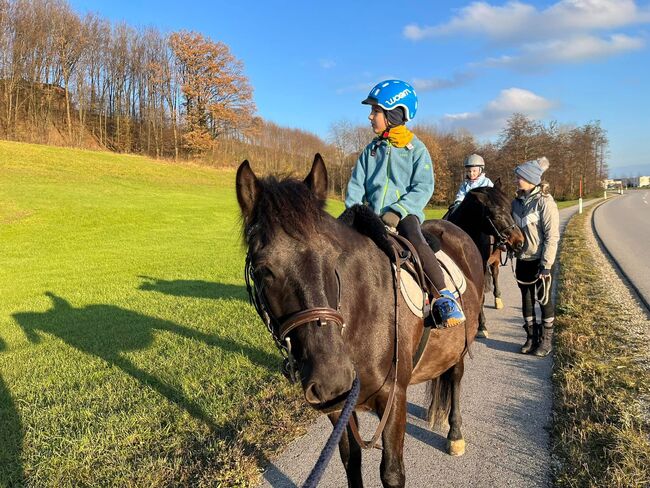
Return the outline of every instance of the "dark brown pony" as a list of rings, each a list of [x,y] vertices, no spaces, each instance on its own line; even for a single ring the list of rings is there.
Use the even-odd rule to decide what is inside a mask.
[[[323,210],[327,193],[327,172],[321,156],[316,154],[311,171],[303,182],[293,179],[257,178],[246,160],[239,166],[236,179],[237,196],[243,218],[249,278],[254,284],[256,305],[277,343],[285,352],[289,349],[308,404],[335,422],[356,376],[360,379],[361,389],[356,409],[374,411],[380,418],[388,408],[389,414],[382,435],[381,479],[384,487],[403,487],[405,483],[403,452],[406,418],[407,386],[429,381],[432,394],[428,415],[432,421],[449,420],[448,452],[453,455],[464,454],[465,444],[461,431],[460,385],[464,369],[464,357],[476,334],[483,300],[484,274],[481,256],[468,235],[449,221],[428,221],[422,226],[426,232],[438,237],[443,250],[457,262],[467,279],[467,289],[461,297],[467,323],[453,328],[432,330],[418,364],[414,367],[413,362],[423,331],[423,320],[409,312],[401,295],[396,298],[392,271],[388,257],[367,237],[332,217]],[[363,487],[361,473],[361,449],[348,424],[339,445],[349,487]],[[388,405],[396,374],[394,401]],[[396,299],[400,304],[399,317],[396,322]]]
[[[495,300],[496,308],[503,308],[497,305],[501,295],[498,285],[498,277],[502,251],[518,251],[524,244],[524,237],[511,214],[511,201],[502,190],[500,179],[496,179],[494,187],[482,187],[471,190],[457,208],[443,218],[457,225],[469,235],[480,251],[485,272],[485,283],[491,278]],[[483,311],[481,312],[478,336],[486,338],[488,334]]]

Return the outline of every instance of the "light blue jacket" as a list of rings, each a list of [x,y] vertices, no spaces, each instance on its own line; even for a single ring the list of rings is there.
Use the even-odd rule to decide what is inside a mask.
[[[494,185],[492,181],[484,174],[480,174],[478,178],[474,181],[467,179],[462,183],[456,195],[454,203],[460,203],[465,197],[468,192],[473,189],[481,187],[493,187]]]
[[[376,139],[372,141],[361,154],[353,169],[352,176],[348,184],[345,204],[347,208],[355,204],[367,203],[379,216],[390,209],[403,218],[410,214],[416,215],[422,223],[425,219],[424,208],[431,198],[434,188],[434,176],[432,160],[426,147],[415,135],[408,146],[402,148],[391,145],[388,140],[383,140],[377,145],[374,157],[372,154]]]

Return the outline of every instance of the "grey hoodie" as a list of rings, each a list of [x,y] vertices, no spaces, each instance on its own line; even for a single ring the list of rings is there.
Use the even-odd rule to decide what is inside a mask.
[[[559,238],[559,214],[556,202],[551,195],[542,191],[540,186],[536,186],[527,197],[522,192],[512,201],[512,214],[516,224],[521,228],[525,238],[525,244],[517,258],[523,260],[530,260],[541,259],[540,266],[544,269],[550,269],[555,261]]]

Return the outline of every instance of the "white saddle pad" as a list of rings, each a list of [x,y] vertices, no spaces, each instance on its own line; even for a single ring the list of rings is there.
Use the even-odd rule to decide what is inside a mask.
[[[467,284],[465,276],[460,269],[450,257],[441,250],[435,253],[443,272],[446,287],[453,292],[456,299],[465,292]],[[401,292],[408,306],[412,313],[419,317],[423,317],[424,297],[423,292],[411,274],[404,271],[400,273],[401,283]]]

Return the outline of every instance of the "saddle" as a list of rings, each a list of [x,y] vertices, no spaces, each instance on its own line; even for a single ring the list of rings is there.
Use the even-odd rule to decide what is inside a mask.
[[[400,273],[400,286],[402,295],[412,313],[418,317],[425,318],[429,316],[430,296],[438,295],[430,278],[424,273],[419,256],[413,245],[403,237],[387,231],[383,222],[370,208],[364,205],[354,205],[343,212],[338,218],[342,222],[370,238],[389,258],[394,268],[398,265],[406,273]],[[443,272],[446,287],[454,293],[457,300],[465,290],[467,283],[464,275],[460,269],[448,255],[442,251],[440,241],[435,235],[425,234],[426,240],[434,251]],[[394,262],[397,255],[400,259],[398,263]]]

